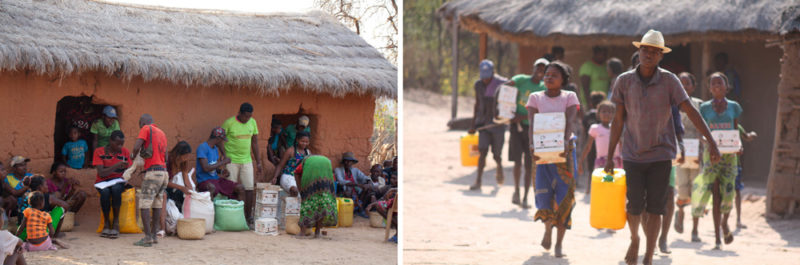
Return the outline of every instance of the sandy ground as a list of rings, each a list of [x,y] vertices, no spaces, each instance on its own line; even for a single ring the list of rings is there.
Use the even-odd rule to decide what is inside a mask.
[[[544,231],[543,224],[533,222],[534,209],[525,210],[511,203],[514,186],[511,169],[513,164],[507,161],[507,143],[502,154],[506,183],[498,187],[495,180],[495,162],[488,162],[481,192],[468,191],[468,187],[476,178],[476,167],[461,167],[459,157],[459,138],[465,131],[447,131],[446,123],[450,116],[449,98],[408,88],[404,93],[404,174],[404,231],[403,262],[411,264],[623,264],[623,258],[629,242],[630,233],[627,227],[612,234],[601,232],[589,226],[589,199],[584,192],[585,185],[580,184],[576,194],[577,204],[573,213],[573,228],[567,231],[564,242],[565,258],[554,258],[552,252],[546,251],[539,245]],[[742,220],[749,228],[735,231],[735,241],[730,245],[724,245],[722,250],[713,250],[714,235],[711,215],[701,219],[699,230],[703,243],[690,243],[691,222],[687,217],[684,234],[678,234],[671,229],[668,242],[673,254],[656,254],[654,264],[796,264],[800,258],[800,219],[768,221],[763,217],[765,208],[763,184],[746,182],[745,195],[751,195],[756,201],[743,201]],[[462,99],[459,111],[459,117],[471,116],[472,100]],[[639,262],[644,252],[644,243],[641,244]],[[735,219],[731,218],[729,224],[734,227]],[[532,194],[528,201],[533,204]]]
[[[144,234],[123,234],[117,239],[103,239],[95,232],[99,221],[99,207],[96,196],[89,199],[80,214],[79,221],[80,225],[72,232],[68,232],[63,239],[71,248],[56,251],[36,252],[29,252],[25,254],[28,264],[333,264],[397,264],[397,245],[393,243],[384,243],[384,229],[370,228],[368,219],[355,216],[353,227],[325,229],[331,239],[299,240],[284,233],[278,236],[262,236],[251,231],[233,232],[217,232],[207,235],[201,240],[182,240],[175,237],[167,237],[152,247],[148,248],[133,246],[132,244],[142,238]]]

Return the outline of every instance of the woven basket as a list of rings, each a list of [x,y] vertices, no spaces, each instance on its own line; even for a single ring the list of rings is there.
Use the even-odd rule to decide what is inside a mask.
[[[202,239],[205,234],[205,219],[199,218],[190,218],[188,219],[179,219],[177,223],[177,234],[180,239],[184,239],[193,240]]]
[[[369,212],[369,216],[370,226],[376,228],[385,228],[384,218],[377,212]]]
[[[58,231],[65,232],[69,232],[73,230],[74,226],[75,217],[75,213],[73,212],[66,212],[64,216],[62,221],[60,230]]]
[[[296,215],[286,215],[285,218],[285,230],[287,234],[296,235],[300,233],[300,229],[299,222],[300,216]],[[309,235],[312,233],[312,229],[307,229],[305,234]]]

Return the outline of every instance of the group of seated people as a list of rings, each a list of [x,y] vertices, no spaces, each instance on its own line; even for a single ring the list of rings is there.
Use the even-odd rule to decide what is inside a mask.
[[[73,141],[64,146],[64,160],[57,161],[52,165],[49,178],[29,173],[27,165],[30,159],[20,156],[13,157],[7,169],[0,161],[0,176],[5,176],[0,191],[3,213],[10,217],[17,217],[19,228],[16,235],[28,233],[28,239],[24,246],[25,250],[46,250],[66,246],[57,239],[61,223],[47,215],[59,206],[63,212],[79,212],[88,194],[80,188],[80,182],[67,176],[67,167],[77,168],[84,161],[73,161],[74,146],[85,146],[79,138],[79,131],[72,129],[69,135]],[[185,141],[178,142],[166,155],[166,170],[169,176],[165,194],[161,200],[160,218],[160,228],[166,227],[165,222],[167,200],[173,200],[181,212],[185,195],[193,191],[203,192],[208,191],[213,198],[220,194],[239,201],[246,200],[247,193],[242,183],[229,179],[228,165],[233,161],[225,154],[226,130],[221,127],[215,127],[208,139],[198,145],[194,156],[190,144]],[[99,133],[97,138],[98,146],[93,152],[91,164],[97,171],[94,187],[98,191],[104,224],[100,236],[106,238],[118,238],[120,233],[120,210],[123,192],[133,187],[128,182],[127,170],[133,169],[134,159],[125,146],[125,135],[117,128],[104,137],[105,133]],[[340,167],[326,170],[331,177],[333,196],[353,198],[357,215],[367,218],[367,210],[375,210],[385,217],[393,202],[397,187],[397,157],[380,165],[373,165],[368,176],[352,165],[359,163],[352,152],[345,152],[342,156]],[[282,129],[279,122],[273,122],[272,134],[267,145],[268,161],[276,165],[271,184],[280,185],[291,197],[301,195],[295,175],[303,172],[302,163],[311,156],[309,118],[303,115],[297,123]],[[99,127],[118,127],[113,109],[106,108],[105,117],[97,122]],[[156,235],[161,238],[166,234],[164,230],[159,230]],[[137,147],[142,137],[137,138]],[[396,218],[392,225],[396,227]]]

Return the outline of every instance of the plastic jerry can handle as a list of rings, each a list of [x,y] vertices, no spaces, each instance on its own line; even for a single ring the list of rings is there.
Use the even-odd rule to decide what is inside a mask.
[[[343,201],[347,203],[351,203],[352,201],[352,199],[344,199]]]

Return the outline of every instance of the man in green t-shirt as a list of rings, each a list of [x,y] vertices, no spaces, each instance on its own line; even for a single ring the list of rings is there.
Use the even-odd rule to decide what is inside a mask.
[[[609,85],[609,78],[605,63],[607,58],[607,48],[600,46],[593,46],[593,56],[591,60],[586,62],[580,67],[579,74],[581,85],[581,92],[579,95],[581,103],[587,110],[590,109],[588,100],[590,97],[590,93],[596,91],[600,91],[608,95]]]
[[[240,107],[238,114],[226,120],[221,126],[227,133],[228,140],[224,145],[224,155],[232,160],[226,167],[229,174],[228,180],[239,183],[245,188],[245,213],[248,223],[252,223],[253,218],[252,213],[254,198],[254,178],[256,175],[260,176],[262,172],[262,165],[258,150],[258,144],[257,140],[258,132],[257,122],[252,117],[253,107],[250,103],[244,102]],[[255,159],[256,169],[254,176],[253,159]]]
[[[117,120],[117,115],[114,106],[106,106],[103,111],[103,117],[95,121],[90,128],[90,132],[94,134],[93,145],[92,147],[96,149],[97,148],[104,147],[108,145],[110,136],[113,131],[120,130],[119,124]]]
[[[533,166],[529,145],[529,127],[528,112],[525,106],[531,93],[547,90],[542,81],[546,67],[549,63],[545,58],[541,58],[535,61],[532,75],[519,74],[513,77],[506,85],[514,86],[518,89],[516,113],[509,127],[510,134],[509,147],[509,160],[514,162],[514,166],[513,170],[515,185],[515,191],[511,202],[519,205],[523,208],[531,208],[528,204],[528,194],[531,183]],[[520,202],[519,182],[523,164],[525,169],[525,175],[524,184],[525,186],[523,199]]]

